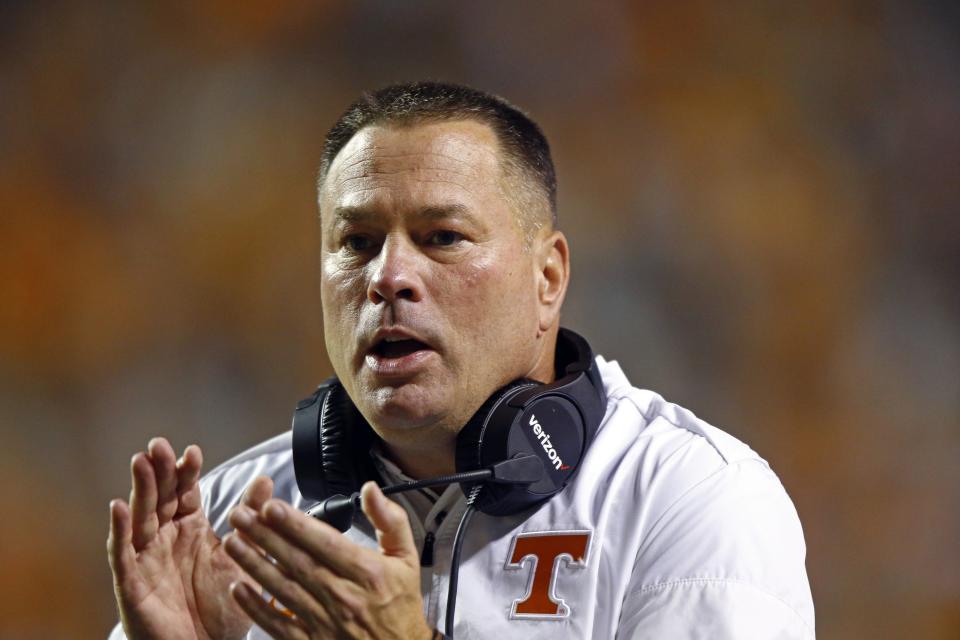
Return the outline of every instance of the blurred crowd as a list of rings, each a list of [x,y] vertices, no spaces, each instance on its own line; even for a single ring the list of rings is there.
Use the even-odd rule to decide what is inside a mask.
[[[600,353],[619,361],[636,385],[653,389],[751,444],[777,471],[796,504],[805,528],[819,635],[825,638],[956,638],[960,632],[960,167],[960,11],[950,2],[623,2],[487,3],[285,0],[172,2],[20,2],[0,4],[0,521],[0,640],[103,637],[115,618],[105,551],[108,499],[128,493],[128,459],[154,435],[167,435],[178,449],[198,442],[210,466],[288,426],[292,405],[331,372],[325,357],[318,291],[315,172],[325,130],[358,92],[394,81],[429,78],[462,82],[506,96],[540,121],[552,143],[559,176],[560,221],[573,247],[573,278],[564,323],[586,334]]]

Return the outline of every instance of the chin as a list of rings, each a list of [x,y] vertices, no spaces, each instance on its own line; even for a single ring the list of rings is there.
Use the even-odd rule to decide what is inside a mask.
[[[439,406],[436,391],[429,393],[412,385],[405,385],[400,387],[383,387],[373,392],[371,400],[366,403],[364,414],[377,432],[413,431],[438,424],[449,411]]]

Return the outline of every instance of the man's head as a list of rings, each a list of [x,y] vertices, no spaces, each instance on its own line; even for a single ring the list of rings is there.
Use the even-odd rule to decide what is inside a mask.
[[[492,392],[515,378],[554,379],[553,359],[560,309],[568,281],[568,250],[564,236],[553,228],[553,172],[545,139],[533,123],[506,103],[472,90],[442,85],[420,84],[386,89],[360,99],[336,125],[328,138],[320,179],[320,202],[322,235],[321,285],[326,343],[334,370],[360,410],[402,464],[405,450],[424,456],[431,447],[450,453],[456,433]],[[536,133],[533,150],[520,151],[523,135],[504,141],[502,131],[511,128]],[[508,113],[510,125],[495,120],[497,111]],[[527,167],[523,158],[541,158]]]
[[[487,124],[496,135],[501,153],[501,179],[504,192],[514,205],[520,222],[529,240],[541,226],[556,227],[556,175],[548,143],[539,126],[521,111],[501,98],[464,86],[432,82],[419,82],[389,86],[364,94],[345,111],[328,133],[321,158],[317,188],[321,190],[334,158],[358,131],[373,125],[412,126],[425,123],[468,119]]]

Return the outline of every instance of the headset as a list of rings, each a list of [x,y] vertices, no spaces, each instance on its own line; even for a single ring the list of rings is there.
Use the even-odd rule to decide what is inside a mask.
[[[561,328],[558,333],[556,356],[557,380],[546,385],[526,378],[514,381],[497,390],[478,410],[459,433],[456,442],[456,467],[458,474],[487,469],[508,460],[538,457],[544,470],[538,479],[528,483],[495,480],[484,483],[475,503],[477,510],[492,516],[512,515],[541,504],[563,489],[575,471],[593,438],[605,412],[606,397],[590,346],[584,338],[570,330]],[[322,501],[336,495],[351,496],[368,480],[379,480],[369,451],[378,437],[355,406],[338,380],[334,376],[324,382],[311,396],[298,403],[292,421],[294,470],[298,487],[304,498]],[[460,482],[467,496],[478,484],[475,479]]]
[[[424,487],[458,482],[467,498],[467,506],[455,535],[452,553],[444,637],[452,639],[460,557],[465,532],[475,509],[492,516],[510,516],[541,505],[564,488],[577,469],[604,416],[606,408],[606,396],[592,350],[585,339],[569,329],[559,329],[555,356],[556,380],[548,384],[522,378],[505,385],[488,398],[458,434],[456,442],[456,474],[395,485],[382,489],[386,495]],[[304,498],[322,501],[307,512],[344,532],[350,528],[359,503],[359,489],[366,480],[380,481],[370,452],[378,437],[356,407],[337,378],[332,377],[296,406],[293,418],[293,457],[296,483]]]

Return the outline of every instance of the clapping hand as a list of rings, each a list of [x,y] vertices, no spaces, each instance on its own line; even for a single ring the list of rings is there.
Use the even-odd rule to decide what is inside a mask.
[[[234,598],[248,615],[274,638],[289,640],[304,640],[310,638],[361,638],[426,640],[434,636],[425,620],[420,585],[419,556],[405,511],[400,506],[386,498],[375,483],[367,482],[361,491],[362,509],[376,530],[380,547],[379,552],[356,545],[331,526],[307,516],[283,501],[272,499],[258,508],[250,504],[239,505],[230,513],[230,521],[237,531],[225,537],[226,552],[283,607],[267,602],[249,581],[238,580],[231,588]],[[247,490],[254,495],[269,495],[271,484],[268,478],[257,478]]]
[[[244,637],[252,622],[229,594],[229,585],[237,581],[251,586],[252,582],[227,554],[202,510],[199,483],[203,454],[198,446],[188,446],[178,461],[170,444],[164,438],[153,438],[145,452],[136,453],[131,462],[132,488],[129,504],[118,498],[110,503],[110,529],[107,548],[118,606],[125,633],[130,640],[172,639],[177,640],[234,639]],[[246,508],[259,510],[270,497],[270,487],[262,484],[249,487],[241,502]]]

